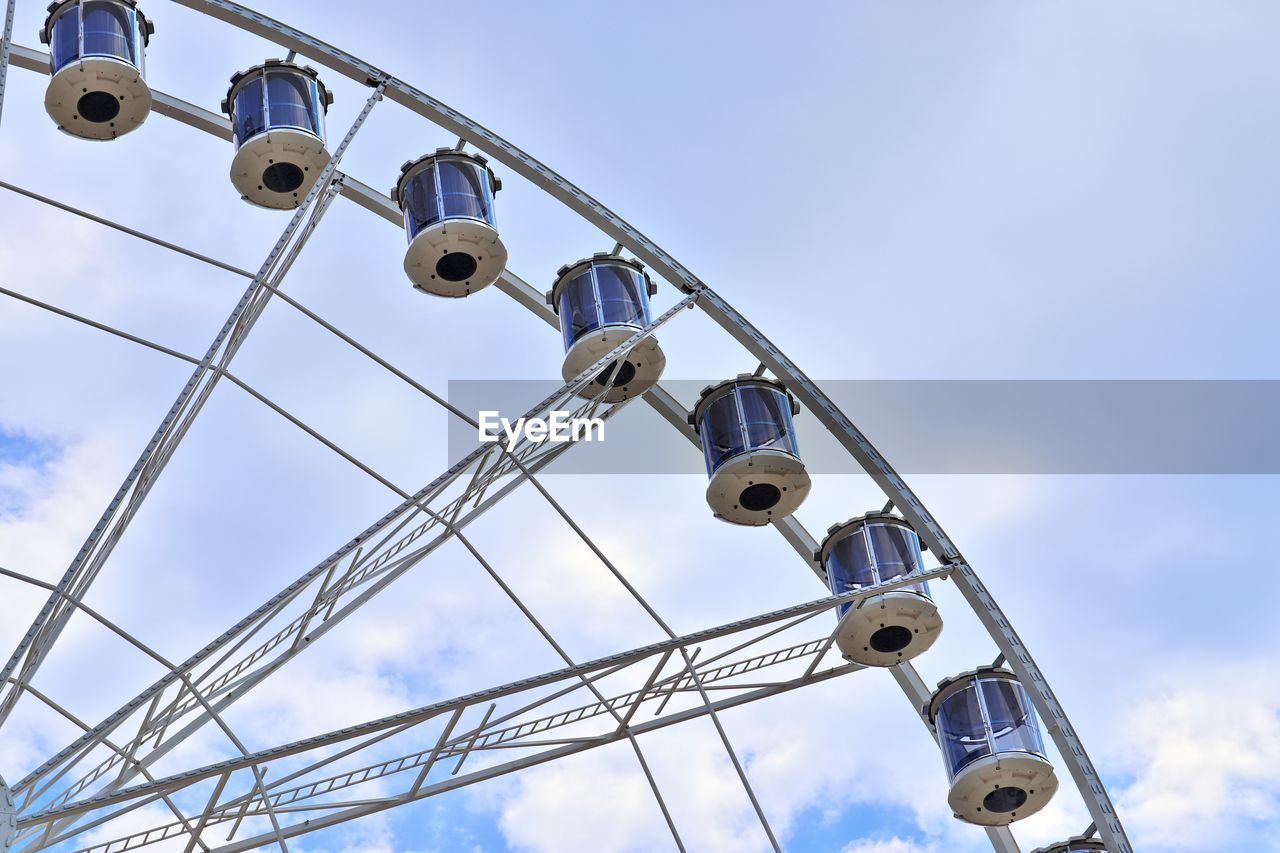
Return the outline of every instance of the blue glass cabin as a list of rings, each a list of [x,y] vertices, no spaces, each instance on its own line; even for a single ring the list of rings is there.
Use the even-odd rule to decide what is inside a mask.
[[[1023,752],[1047,761],[1039,724],[1032,703],[1023,686],[1011,671],[987,667],[944,681],[934,694],[929,707],[930,722],[936,727],[950,781],[974,762],[989,756]]]
[[[884,511],[865,515],[830,529],[819,553],[833,594],[843,594],[922,570],[923,566],[921,542],[917,533],[906,520]],[[930,599],[927,583],[922,582],[893,590],[917,594]],[[854,603],[843,603],[837,610],[842,617]]]
[[[649,297],[656,293],[656,286],[644,271],[641,262],[601,253],[561,268],[547,301],[559,316],[566,353],[582,337],[607,327],[626,327],[633,331],[639,331],[651,322]]]
[[[309,133],[323,142],[325,138],[325,117],[328,107],[333,101],[332,93],[324,87],[315,69],[281,60],[269,60],[232,77],[227,97],[222,104],[222,110],[230,116],[236,150],[262,133],[274,130],[291,130]]]
[[[129,64],[145,75],[145,49],[155,28],[137,7],[137,0],[66,0],[50,4],[48,17],[40,35],[41,42],[50,46],[50,74],[55,74],[74,61],[90,57],[114,59]]]
[[[700,436],[708,472],[711,476],[730,459],[751,452],[764,450],[780,452],[799,458],[793,415],[798,413],[798,404],[782,384],[774,379],[744,375],[705,389],[690,419]]]
[[[416,236],[430,226],[445,220],[461,219],[479,221],[495,229],[494,194],[501,189],[501,183],[488,165],[487,159],[480,155],[448,148],[444,148],[405,164],[393,195],[403,212],[407,239],[411,243]]]

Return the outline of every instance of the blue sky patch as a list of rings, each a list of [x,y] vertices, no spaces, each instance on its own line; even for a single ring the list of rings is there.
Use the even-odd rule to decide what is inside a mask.
[[[31,500],[33,479],[39,479],[45,470],[60,454],[60,448],[56,443],[47,439],[33,437],[27,434],[0,429],[0,516],[19,514],[23,511]]]

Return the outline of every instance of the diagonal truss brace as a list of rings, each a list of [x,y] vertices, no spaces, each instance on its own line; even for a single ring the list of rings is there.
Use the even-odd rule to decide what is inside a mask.
[[[899,586],[949,574],[951,567],[942,567],[843,595],[828,597],[669,640],[550,673],[272,749],[264,750],[183,774],[22,817],[19,825],[25,829],[119,805],[135,808],[138,801],[179,791],[205,779],[221,777],[243,770],[331,746],[406,730],[463,708],[477,708],[569,681],[610,677],[626,667],[637,667],[645,679],[641,689],[615,696],[604,703],[620,714],[632,714],[642,703],[661,699],[665,679],[655,679],[648,667],[656,658],[665,661],[674,651],[830,611],[836,605],[878,594]],[[493,718],[479,728],[439,740],[434,751],[437,758],[463,757],[471,751],[544,746],[533,737],[609,714],[599,702],[532,720],[513,736],[503,722],[547,702],[545,695],[509,714]],[[257,811],[278,805],[295,805],[325,793],[420,767],[434,759],[425,751],[281,790],[272,785],[268,801],[258,797]],[[737,695],[705,705],[695,705],[651,721],[629,723],[628,731],[638,734],[859,669],[855,664],[764,685],[741,684]],[[797,664],[823,647],[826,634],[817,640],[751,655],[744,661],[704,669],[699,676],[705,683],[730,680],[741,675],[786,663]],[[572,738],[536,753],[546,760],[623,739],[628,735],[613,725],[597,736]],[[409,798],[416,799],[496,775],[494,764],[465,775],[464,779],[424,785]],[[233,797],[201,817],[210,826],[234,818],[253,797]],[[503,773],[539,762],[524,756],[513,760]],[[163,837],[172,837],[187,832],[175,823]],[[767,631],[741,646],[746,647],[775,635]],[[295,779],[310,771],[299,770],[280,782]],[[389,801],[377,800],[381,809],[395,804]],[[142,835],[157,841],[156,829]],[[333,759],[329,756],[314,765],[318,768]],[[683,670],[677,670],[673,678],[687,678]]]

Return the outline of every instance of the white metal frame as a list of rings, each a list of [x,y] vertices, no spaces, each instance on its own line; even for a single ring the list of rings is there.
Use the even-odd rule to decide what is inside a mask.
[[[636,229],[558,174],[479,124],[388,73],[286,25],[227,0],[173,0],[271,41],[376,90],[257,275],[10,185],[3,186],[253,280],[204,358],[197,359],[0,287],[0,292],[195,364],[196,371],[59,585],[46,585],[51,596],[3,671],[0,723],[24,691],[64,713],[27,683],[76,609],[123,633],[81,600],[149,488],[218,380],[223,376],[404,498],[400,505],[182,664],[163,662],[168,674],[95,727],[80,723],[86,734],[11,787],[18,798],[16,850],[39,850],[106,821],[84,817],[96,809],[120,805],[125,812],[158,798],[167,801],[192,848],[209,849],[200,836],[236,806],[235,827],[255,816],[269,818],[270,831],[218,849],[239,850],[274,843],[287,850],[286,838],[493,776],[499,769],[476,770],[455,783],[430,782],[427,775],[441,757],[459,755],[459,765],[475,749],[511,748],[495,726],[538,708],[546,698],[491,719],[496,704],[464,735],[451,734],[463,713],[481,703],[566,680],[594,695],[596,712],[560,721],[561,726],[608,714],[617,726],[609,740],[599,734],[556,745],[534,744],[526,735],[557,727],[515,722],[508,728],[536,752],[494,767],[516,769],[620,738],[630,741],[679,849],[685,849],[634,736],[701,714],[713,720],[770,843],[779,848],[744,770],[718,719],[716,711],[859,669],[848,664],[818,671],[833,634],[714,667],[716,663],[842,602],[939,575],[954,581],[1029,694],[1057,746],[1108,849],[1131,853],[1131,847],[1107,793],[1047,681],[994,599],[944,531],[874,446],[809,378],[727,302]],[[282,279],[329,203],[339,193],[401,227],[401,213],[390,199],[336,170],[341,155],[375,103],[384,95],[459,137],[558,199],[688,295],[673,308],[532,409],[531,416],[565,404],[600,371],[685,307],[700,307],[784,383],[868,472],[943,564],[934,570],[694,635],[678,638],[538,480],[535,474],[568,446],[480,447],[417,493],[398,487],[230,373],[227,366],[268,300],[275,295],[467,422],[471,419],[280,290]],[[219,713],[453,536],[457,538],[564,659],[568,669],[338,733],[253,754],[174,778],[155,780],[146,768],[210,720],[239,744]],[[670,637],[660,645],[577,666],[461,532],[464,526],[526,481],[539,491]],[[374,732],[374,737],[339,754],[349,756],[412,727],[415,712],[428,720],[451,714],[434,748],[421,753],[416,782],[397,797],[305,807],[330,811],[324,818],[280,824],[305,788],[308,799],[344,787],[312,781],[294,790],[295,800],[267,792],[337,759],[329,755],[266,786],[261,769],[271,761]],[[153,111],[229,140],[230,124],[217,114],[156,91]],[[594,683],[602,667],[609,673],[660,656],[638,690],[608,701]],[[8,63],[47,74],[48,56],[10,43],[15,0],[9,0],[0,70],[0,108]],[[559,324],[540,293],[508,271],[498,287],[554,327]],[[694,645],[793,618],[791,622],[699,663]],[[631,721],[642,702],[695,692],[700,703],[648,723]],[[698,439],[685,420],[687,413],[660,385],[644,395],[647,402],[696,446]],[[219,779],[203,811],[186,817],[167,797],[198,780]],[[814,538],[792,517],[773,523],[817,575]],[[803,676],[744,686],[717,682],[808,659]],[[931,692],[909,664],[890,670],[919,715]],[[1007,828],[987,830],[995,849],[1008,853],[1019,849]],[[598,396],[581,407],[610,417],[626,403],[607,406]],[[111,743],[110,735],[128,722],[138,729],[122,747]],[[88,758],[108,755],[75,781],[63,781]],[[236,778],[244,793],[221,800],[236,773],[248,769],[252,779]],[[676,652],[684,663],[673,673],[662,674]],[[0,571],[12,579],[43,585],[7,568]],[[714,702],[707,689],[738,690]],[[163,661],[153,651],[124,634],[141,652]],[[145,834],[128,844],[157,840]],[[127,785],[140,774],[145,784]]]

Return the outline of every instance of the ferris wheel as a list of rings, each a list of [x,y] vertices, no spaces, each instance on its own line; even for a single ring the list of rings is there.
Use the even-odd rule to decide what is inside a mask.
[[[939,523],[888,462],[826,394],[726,300],[627,222],[533,157],[424,92],[361,59],[229,0],[174,0],[214,20],[272,42],[284,54],[235,73],[218,112],[164,94],[147,75],[145,57],[163,10],[131,0],[61,0],[50,5],[37,50],[13,43],[15,0],[9,0],[0,66],[0,108],[9,65],[50,76],[44,103],[50,120],[71,137],[107,142],[126,136],[155,114],[226,142],[233,192],[257,207],[282,211],[283,231],[255,273],[20,187],[3,188],[249,279],[246,290],[205,352],[194,356],[13,290],[2,294],[190,364],[190,377],[60,580],[45,583],[14,566],[0,566],[0,588],[32,585],[48,596],[0,673],[0,727],[21,701],[61,707],[31,682],[71,619],[92,620],[161,668],[162,675],[97,723],[76,721],[83,733],[19,778],[0,756],[0,838],[4,850],[112,853],[140,849],[288,850],[292,839],[614,743],[630,747],[677,850],[689,848],[646,755],[646,735],[696,720],[710,722],[771,848],[783,849],[721,717],[734,708],[870,669],[887,669],[936,743],[954,817],[982,828],[996,851],[1020,851],[1011,826],[1059,797],[1079,796],[1093,823],[1042,853],[1133,853],[1120,819],[1063,706],[1008,618]],[[407,491],[233,372],[231,363],[270,301],[287,305],[474,430],[478,421],[282,290],[284,279],[332,204],[342,198],[404,230],[406,283],[446,305],[493,286],[563,336],[563,385],[524,412],[530,421],[562,413],[603,422],[640,400],[706,459],[706,511],[732,526],[774,527],[830,595],[679,634],[539,477],[574,444],[515,439],[481,443],[420,490]],[[84,600],[217,384],[233,385],[400,497],[402,501],[187,657],[173,661]],[[228,709],[291,662],[358,610],[448,543],[461,544],[556,654],[564,666],[362,723],[257,749],[248,748],[228,720]],[[666,638],[591,660],[575,660],[466,533],[467,526],[519,490],[536,492]],[[499,216],[503,175],[524,180],[585,220],[614,248],[563,264],[544,293],[514,273],[502,232],[520,224]],[[850,507],[819,539],[793,515],[814,489],[794,419],[802,412],[816,420],[883,491],[883,505]],[[690,410],[660,383],[669,361],[657,334],[691,309],[701,311],[734,338],[747,371],[706,387]],[[383,174],[386,194],[339,169],[353,139],[384,100],[458,139]],[[998,655],[929,688],[911,662],[948,638],[930,585],[952,583],[989,634]],[[207,729],[218,730],[237,750],[231,758],[174,770],[164,759]],[[341,136],[327,128],[332,78],[367,87],[367,100]],[[144,807],[164,808],[166,820],[140,829],[129,821]],[[661,314],[650,303],[661,293],[673,299]]]

